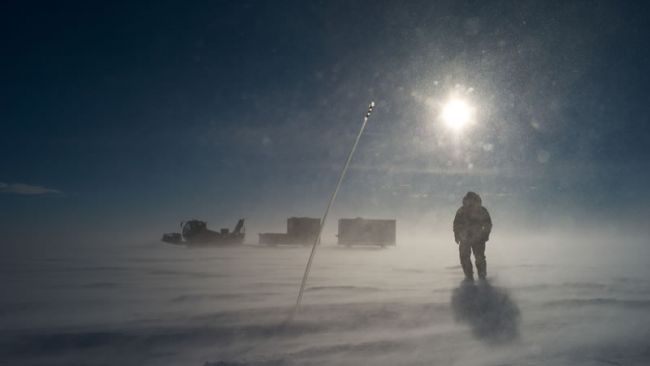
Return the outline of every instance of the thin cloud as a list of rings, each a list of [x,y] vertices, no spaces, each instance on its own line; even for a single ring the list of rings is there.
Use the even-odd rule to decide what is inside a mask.
[[[0,182],[0,193],[12,194],[25,195],[37,195],[58,194],[62,194],[62,192],[56,189],[49,188],[41,186],[27,184],[21,183],[8,183]]]

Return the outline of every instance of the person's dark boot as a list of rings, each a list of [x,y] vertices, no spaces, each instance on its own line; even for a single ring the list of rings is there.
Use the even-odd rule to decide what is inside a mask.
[[[473,281],[473,270],[471,261],[468,257],[467,259],[463,258],[461,261],[461,265],[465,276],[465,279]]]
[[[484,261],[476,261],[476,265],[479,279],[483,280],[485,279],[487,274],[486,271],[486,262]]]

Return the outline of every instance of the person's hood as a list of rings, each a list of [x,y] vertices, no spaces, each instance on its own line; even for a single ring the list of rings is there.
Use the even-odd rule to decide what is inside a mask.
[[[482,201],[480,197],[477,193],[470,191],[464,196],[463,201],[463,206],[469,207],[470,206],[479,207],[482,205]]]

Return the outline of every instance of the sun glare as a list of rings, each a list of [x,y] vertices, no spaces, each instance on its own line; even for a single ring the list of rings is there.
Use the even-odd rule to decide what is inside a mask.
[[[473,111],[472,107],[465,101],[461,99],[450,99],[443,107],[441,117],[445,124],[450,128],[456,131],[462,130],[470,121],[472,117]]]

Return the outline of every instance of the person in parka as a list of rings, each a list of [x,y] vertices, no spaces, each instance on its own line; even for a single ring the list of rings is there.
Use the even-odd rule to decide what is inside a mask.
[[[482,206],[482,202],[480,196],[474,192],[469,191],[463,199],[462,206],[458,209],[453,222],[453,229],[455,241],[459,246],[459,250],[461,266],[467,280],[473,280],[473,268],[470,256],[473,251],[477,270],[480,279],[485,279],[487,273],[485,253],[485,246],[490,234],[492,227],[492,222],[487,209]]]

